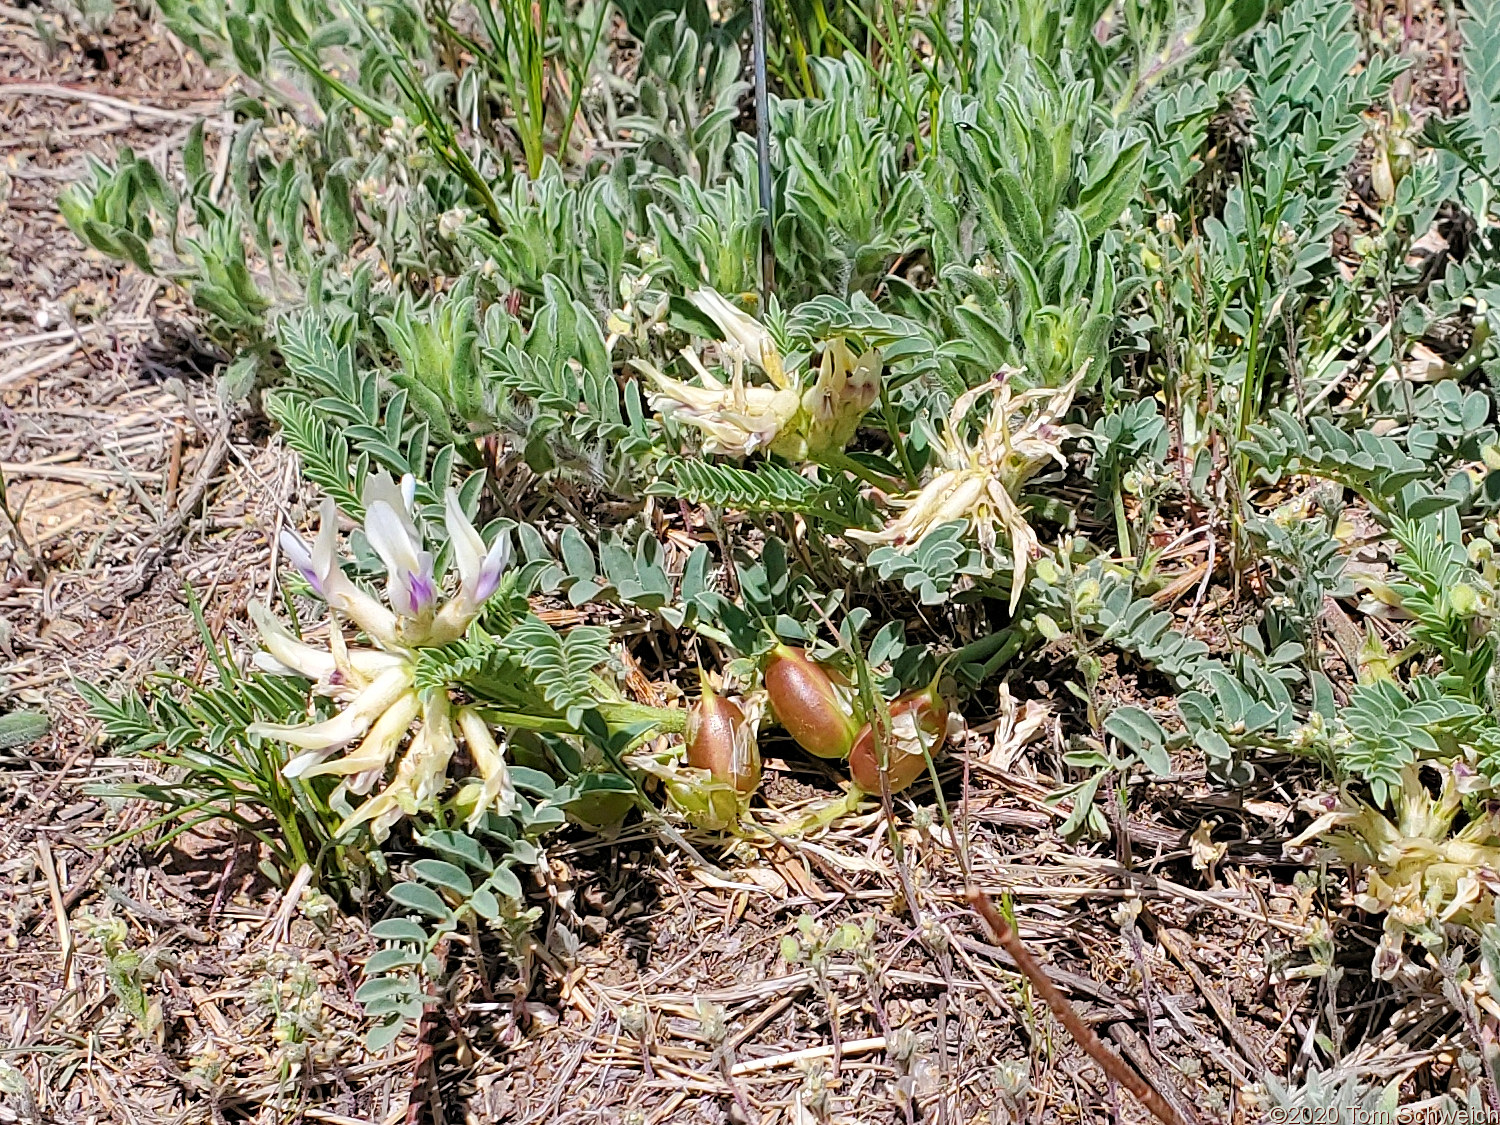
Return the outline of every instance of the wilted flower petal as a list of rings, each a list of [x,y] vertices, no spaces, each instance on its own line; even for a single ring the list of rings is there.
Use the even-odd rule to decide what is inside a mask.
[[[876,348],[855,357],[842,337],[825,343],[818,376],[809,387],[803,374],[787,371],[773,336],[764,326],[709,288],[690,295],[696,306],[713,320],[725,337],[718,347],[728,369],[726,380],[708,371],[694,351],[685,348],[680,355],[700,380],[697,385],[670,378],[642,359],[632,362],[650,378],[652,409],[692,425],[703,433],[705,453],[744,457],[764,448],[793,460],[804,460],[843,449],[853,435],[861,417],[879,395],[882,361]],[[746,381],[746,363],[765,372],[770,386],[749,385]]]
[[[1050,460],[1062,463],[1061,441],[1078,433],[1076,427],[1057,425],[1056,420],[1065,414],[1086,371],[1087,364],[1061,388],[1040,388],[1014,394],[1009,369],[958,397],[950,413],[945,433],[933,450],[942,469],[921,490],[890,500],[903,513],[879,531],[850,530],[850,539],[911,549],[938,526],[963,520],[970,524],[983,551],[992,552],[1003,531],[1013,565],[1011,607],[1014,611],[1024,589],[1026,569],[1038,542],[1016,499],[1025,483]],[[988,418],[974,443],[964,439],[962,429],[968,410],[985,394],[996,396]]]
[[[666,376],[644,361],[637,360],[635,364],[649,376],[655,389],[648,397],[653,410],[693,425],[703,432],[705,453],[743,457],[773,445],[782,431],[794,423],[800,410],[800,397],[795,389],[746,386],[738,375],[727,385],[715,382],[711,388],[694,386]]]
[[[339,835],[363,823],[368,823],[376,840],[383,840],[392,826],[402,818],[432,805],[445,784],[447,766],[456,750],[446,693],[434,692],[424,701],[422,725],[413,737],[406,753],[399,763],[395,777],[380,794],[367,800],[346,819],[339,829]]]
[[[1442,766],[1442,789],[1435,798],[1421,779],[1421,769],[1435,764],[1417,762],[1404,767],[1400,790],[1394,796],[1395,820],[1346,791],[1340,794],[1334,810],[1314,801],[1309,809],[1320,814],[1307,831],[1285,845],[1289,849],[1316,837],[1339,859],[1359,870],[1365,881],[1363,889],[1351,898],[1363,910],[1386,914],[1385,929],[1372,966],[1378,979],[1390,979],[1404,962],[1402,952],[1405,936],[1427,941],[1436,927],[1448,921],[1478,930],[1495,920],[1494,870],[1500,869],[1500,812],[1474,816],[1456,833],[1451,830],[1461,806],[1462,771]]]

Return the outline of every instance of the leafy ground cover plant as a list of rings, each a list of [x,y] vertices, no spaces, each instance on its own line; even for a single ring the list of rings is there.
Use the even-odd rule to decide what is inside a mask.
[[[1326,788],[1292,847],[1320,845],[1355,871],[1354,905],[1385,918],[1374,975],[1431,970],[1494,924],[1492,781],[1500,774],[1493,631],[1500,457],[1492,388],[1500,15],[1485,1],[1462,13],[1466,106],[1422,104],[1403,39],[1385,40],[1347,0],[1211,5],[984,4],[776,5],[769,161],[763,168],[745,107],[745,19],[694,5],[356,6],[162,4],[180,39],[241,78],[213,164],[200,126],[167,172],[128,151],[58,201],[83,241],[183,288],[223,357],[222,394],[262,408],[324,496],[315,540],[283,536],[282,604],[253,608],[263,651],[217,654],[205,683],[160,683],[141,697],[82,686],[109,734],[173,772],[127,793],[159,804],[169,833],[228,816],[260,836],[283,880],[304,868],[329,892],[384,905],[361,997],[386,1045],[442,993],[460,937],[483,968],[486,939],[525,973],[540,953],[522,870],[545,870],[548,834],[639,821],[700,864],[803,832],[926,783],[948,817],[941,754],[1006,691],[1043,671],[1067,696],[1063,834],[1107,837],[1142,788],[1199,768],[1228,795],[1284,771]],[[845,791],[798,817],[758,794],[767,739],[848,767]],[[671,690],[643,692],[632,673],[644,660]],[[1123,692],[1105,663],[1161,690]],[[1339,1084],[1328,1097],[1365,1105],[1368,1092]],[[392,873],[391,841],[421,857]]]

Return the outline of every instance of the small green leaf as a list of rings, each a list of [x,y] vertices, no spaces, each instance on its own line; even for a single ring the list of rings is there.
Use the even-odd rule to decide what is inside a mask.
[[[10,712],[0,716],[0,749],[15,749],[27,746],[41,739],[49,729],[49,720],[46,714],[36,711],[23,711]]]
[[[364,966],[365,974],[369,977],[386,974],[395,969],[408,967],[417,964],[420,958],[417,954],[409,950],[400,948],[379,950],[367,959]]]
[[[436,891],[422,884],[405,882],[394,885],[388,893],[391,900],[399,905],[413,909],[438,919],[445,920],[451,917],[451,911]]]
[[[477,870],[488,873],[494,866],[493,861],[482,845],[472,837],[461,831],[439,830],[423,835],[420,842],[454,861],[468,864]]]
[[[481,887],[471,896],[470,903],[476,914],[488,921],[497,921],[500,916],[500,905],[494,894],[488,889]]]
[[[407,1026],[407,1021],[397,1016],[374,1026],[367,1033],[365,1039],[366,1048],[371,1052],[379,1052],[383,1050],[396,1040]]]
[[[352,243],[357,224],[351,200],[350,186],[346,175],[340,171],[330,171],[325,178],[318,196],[318,211],[323,233],[342,251],[347,253]]]
[[[1158,721],[1143,709],[1133,705],[1126,705],[1113,710],[1104,722],[1104,729],[1137,754],[1152,772],[1160,776],[1171,776],[1171,764],[1164,745],[1166,736]]]
[[[427,882],[446,890],[451,891],[462,898],[472,894],[473,884],[468,876],[460,867],[446,861],[437,859],[419,859],[412,864],[412,869],[417,876]]]
[[[414,984],[411,978],[403,976],[380,976],[366,981],[355,993],[355,999],[363,1004],[406,996],[414,991]]]
[[[507,867],[499,867],[488,881],[488,885],[496,892],[504,895],[517,902],[524,901],[524,891],[516,875]]]

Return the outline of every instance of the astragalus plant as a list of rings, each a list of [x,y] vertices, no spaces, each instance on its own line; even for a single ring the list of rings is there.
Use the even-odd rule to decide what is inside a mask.
[[[66,192],[59,205],[80,239],[184,289],[224,360],[223,397],[266,412],[325,500],[315,541],[285,540],[281,606],[254,609],[266,654],[222,654],[205,683],[160,682],[142,696],[91,696],[114,733],[176,771],[131,791],[164,803],[166,824],[232,814],[274,843],[273,822],[295,828],[273,858],[330,879],[363,862],[384,886],[392,840],[431,861],[392,887],[386,963],[407,982],[373,990],[388,1035],[423,1004],[419,969],[447,935],[483,923],[527,966],[528,893],[512,869],[542,864],[544,836],[568,822],[596,830],[636,815],[680,847],[786,829],[756,790],[768,738],[853,767],[840,810],[944,775],[933,760],[1005,690],[1055,679],[1066,737],[1056,780],[1067,835],[1107,832],[1106,801],[1134,803],[1201,764],[1208,784],[1338,788],[1303,835],[1355,869],[1354,903],[1390,918],[1379,971],[1489,921],[1489,782],[1500,773],[1493,638],[1500,448],[1493,375],[1500,302],[1499,7],[1475,0],[1460,15],[1468,105],[1457,114],[1416,97],[1410,46],[1348,0],[1114,6],[1063,0],[844,7],[820,23],[773,4],[769,110],[754,120],[746,9],[689,5],[171,2],[160,14],[186,44],[240,76],[235,99],[163,166],[128,151]]]
[[[300,750],[281,770],[292,778],[332,775],[343,779],[331,800],[367,795],[382,782],[414,720],[421,717],[420,728],[395,766],[393,779],[347,818],[340,831],[366,822],[379,840],[400,817],[431,809],[445,785],[447,768],[456,751],[454,726],[461,730],[482,783],[471,817],[477,821],[491,806],[502,816],[514,809],[515,793],[489,728],[466,707],[453,713],[446,690],[417,691],[417,652],[460,640],[499,585],[511,549],[504,533],[488,549],[465,515],[452,488],[445,495],[447,533],[458,570],[457,590],[440,605],[441,578],[417,528],[412,507],[415,481],[405,477],[399,487],[384,473],[368,477],[363,492],[365,537],[386,568],[387,608],[373,599],[343,574],[337,554],[337,507],[331,499],[323,501],[319,534],[311,548],[290,532],[281,541],[289,559],[330,610],[328,650],[300,643],[263,609],[256,613],[269,669],[312,679],[315,692],[333,699],[342,709],[333,717],[301,725],[249,724],[249,736],[277,741]],[[345,642],[341,618],[358,627],[375,647],[351,647]]]

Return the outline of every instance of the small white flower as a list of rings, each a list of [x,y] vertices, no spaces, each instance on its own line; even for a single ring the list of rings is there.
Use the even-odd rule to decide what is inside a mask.
[[[381,558],[387,570],[387,599],[398,616],[419,622],[430,619],[437,599],[438,589],[433,573],[433,556],[422,548],[422,537],[417,529],[413,510],[415,482],[410,474],[403,476],[399,489],[388,473],[382,471],[368,477],[362,497],[366,510],[365,531],[371,546]]]
[[[291,531],[283,532],[280,541],[283,552],[317,593],[328,603],[331,609],[348,617],[374,639],[394,641],[397,621],[394,614],[361,590],[344,575],[337,556],[337,508],[332,498],[325,498],[320,509],[320,530],[311,548]]]
[[[460,579],[459,589],[454,601],[459,607],[460,615],[472,616],[496,592],[511,555],[509,534],[502,532],[488,548],[464,512],[456,491],[450,488],[445,495],[445,523]]]

